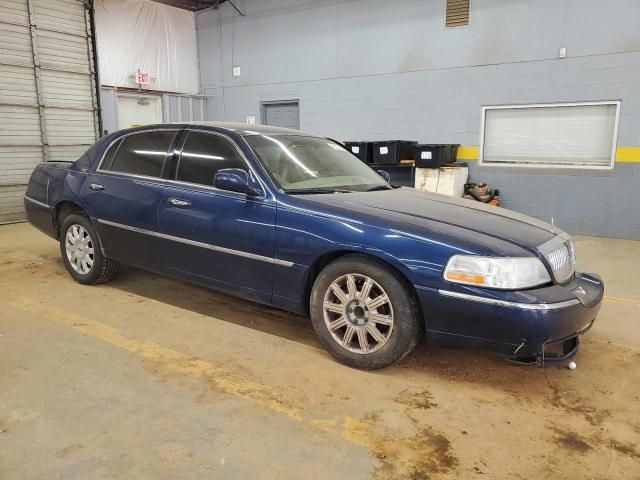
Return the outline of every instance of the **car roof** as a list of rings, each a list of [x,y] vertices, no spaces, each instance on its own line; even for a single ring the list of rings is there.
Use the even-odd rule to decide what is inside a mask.
[[[232,131],[242,136],[261,135],[301,135],[318,137],[318,135],[309,134],[298,130],[273,126],[256,124],[250,124],[235,122],[205,121],[190,121],[186,122],[173,122],[171,124],[182,125],[186,128],[202,127],[205,128],[218,128]]]

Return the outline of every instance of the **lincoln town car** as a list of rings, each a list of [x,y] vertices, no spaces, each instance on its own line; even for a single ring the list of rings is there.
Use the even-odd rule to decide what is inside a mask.
[[[580,336],[592,326],[603,298],[604,284],[597,275],[575,272],[575,250],[570,236],[551,225],[497,206],[390,185],[387,173],[370,168],[334,140],[294,130],[254,125],[206,122],[152,125],[117,131],[102,138],[73,163],[42,163],[34,169],[24,199],[29,222],[59,242],[62,259],[71,277],[82,284],[98,284],[112,279],[123,264],[207,286],[252,301],[309,316],[319,340],[331,355],[348,366],[365,369],[383,368],[404,358],[422,339],[490,349],[516,361],[549,365],[566,363],[578,350]]]

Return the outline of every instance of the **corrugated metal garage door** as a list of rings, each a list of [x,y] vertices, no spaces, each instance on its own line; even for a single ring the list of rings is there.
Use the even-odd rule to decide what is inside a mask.
[[[292,102],[270,102],[262,104],[262,114],[263,122],[267,125],[296,129],[300,129],[299,116],[299,105],[297,101]]]
[[[43,161],[74,160],[96,140],[99,132],[94,70],[88,14],[81,0],[0,0],[0,223],[23,220],[24,216],[22,197],[30,174],[36,164]]]

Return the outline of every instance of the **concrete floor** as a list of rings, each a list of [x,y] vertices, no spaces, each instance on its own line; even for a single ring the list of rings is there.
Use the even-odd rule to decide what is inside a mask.
[[[0,479],[134,479],[278,479],[301,478],[327,479],[466,478],[579,478],[640,478],[640,291],[637,274],[640,263],[640,242],[588,237],[576,238],[580,268],[601,273],[607,282],[607,295],[598,323],[584,339],[575,371],[512,366],[486,352],[421,347],[399,366],[375,372],[360,372],[337,364],[319,346],[308,320],[133,269],[126,269],[114,282],[91,288],[73,282],[61,264],[57,243],[25,224],[0,226]]]

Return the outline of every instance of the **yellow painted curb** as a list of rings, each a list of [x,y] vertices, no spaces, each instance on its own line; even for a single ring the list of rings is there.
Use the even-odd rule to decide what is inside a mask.
[[[616,148],[616,162],[625,163],[640,163],[640,146],[621,146]],[[478,160],[479,156],[479,146],[461,146],[458,147],[456,159],[467,161]]]

